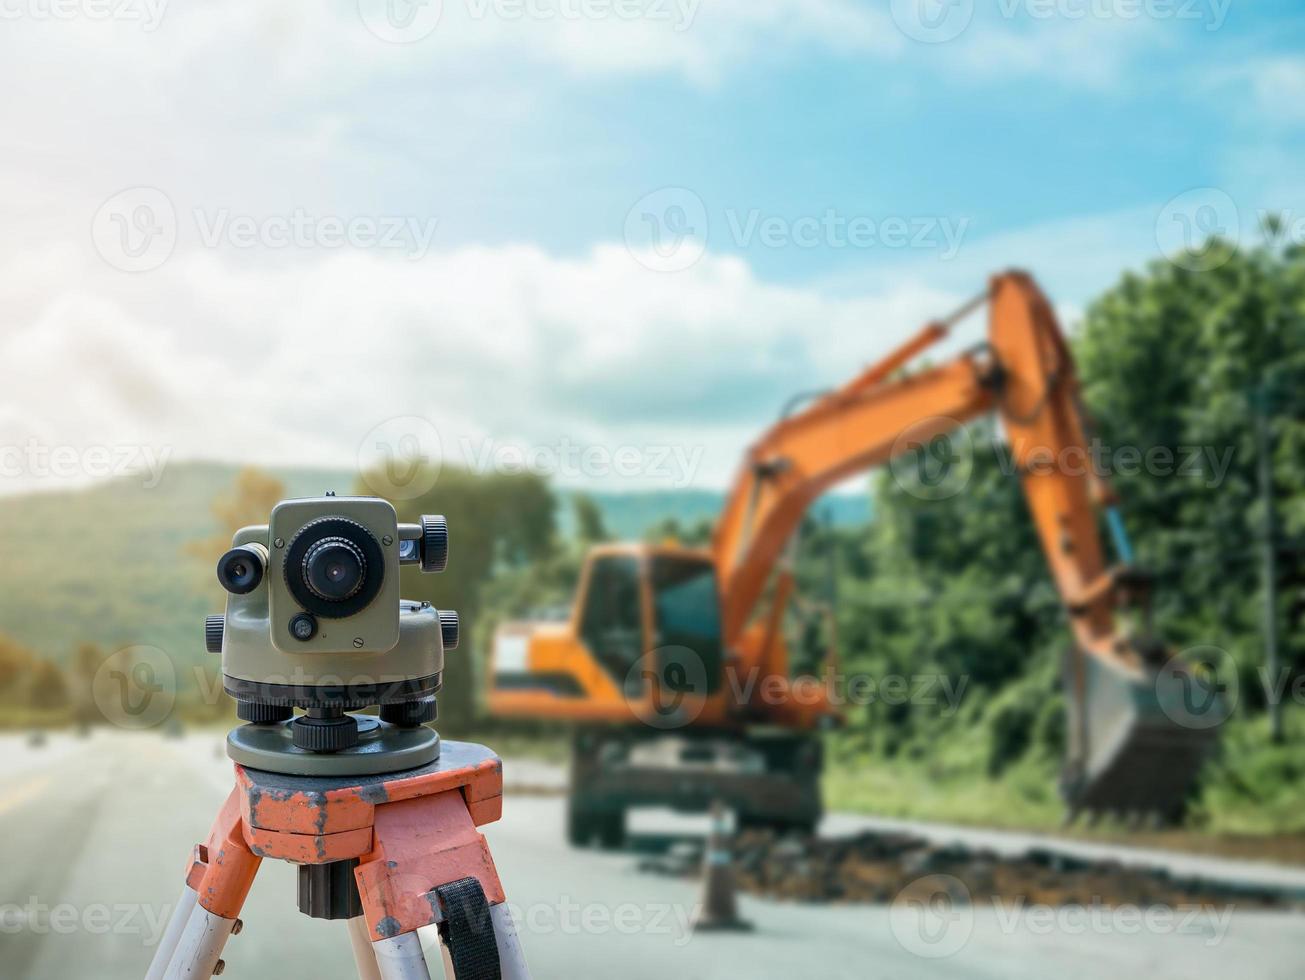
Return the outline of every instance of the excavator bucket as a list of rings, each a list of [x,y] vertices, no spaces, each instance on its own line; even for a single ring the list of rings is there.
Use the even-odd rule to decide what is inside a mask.
[[[1065,681],[1069,731],[1067,759],[1061,786],[1071,820],[1083,813],[1090,821],[1104,815],[1134,821],[1149,819],[1172,825],[1182,821],[1197,774],[1216,746],[1219,726],[1226,716],[1226,702],[1217,680],[1203,678],[1176,658],[1161,668],[1144,667],[1139,670],[1073,649],[1066,660]]]

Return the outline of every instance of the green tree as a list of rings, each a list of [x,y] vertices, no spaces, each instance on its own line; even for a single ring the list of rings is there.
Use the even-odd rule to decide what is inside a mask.
[[[448,655],[440,704],[441,727],[452,731],[469,724],[474,719],[477,678],[477,654],[487,638],[477,625],[485,589],[494,575],[549,557],[554,544],[556,500],[543,479],[533,474],[480,474],[444,465],[429,491],[415,499],[393,501],[401,522],[417,522],[423,513],[444,513],[450,525],[450,559],[447,571],[439,575],[424,575],[414,566],[402,570],[404,597],[427,600],[438,608],[457,610],[462,620],[462,639],[458,650]],[[358,493],[371,493],[367,478],[360,479]],[[371,483],[384,485],[378,478]]]
[[[610,537],[605,525],[601,509],[591,496],[576,492],[571,498],[571,503],[576,526],[576,535],[579,541],[585,544],[593,544],[607,541]]]
[[[64,673],[57,665],[47,660],[42,659],[35,662],[27,678],[28,702],[30,706],[43,711],[53,711],[67,707],[69,703],[69,692]]]

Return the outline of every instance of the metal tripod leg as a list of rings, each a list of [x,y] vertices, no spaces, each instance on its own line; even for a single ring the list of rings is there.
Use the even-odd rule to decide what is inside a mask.
[[[375,961],[378,965],[382,980],[432,980],[426,961],[419,935],[414,931],[372,943]],[[448,973],[448,980],[452,980],[452,974]]]
[[[430,980],[430,974],[418,932],[409,932],[397,937],[377,941],[371,944],[373,962],[379,964],[379,980]],[[499,957],[499,977],[503,980],[531,980],[514,920],[506,903],[490,907],[489,913]],[[449,946],[446,942],[440,942],[445,980],[458,980]],[[370,980],[360,965],[359,971],[364,980]],[[351,938],[356,934],[352,926],[356,920],[351,920]],[[355,956],[359,955],[355,945]]]
[[[347,924],[351,944],[360,980],[382,980],[373,946],[367,934],[366,920],[361,915],[348,920]]]
[[[162,973],[162,980],[203,980],[219,972],[218,964],[227,939],[232,933],[235,920],[216,915],[197,903],[189,916],[167,969]]]
[[[530,980],[530,976],[517,930],[509,908],[505,903],[491,907],[490,913],[500,960],[500,969],[503,980]]]
[[[172,959],[187,921],[198,900],[198,894],[188,886],[183,889],[182,897],[174,908],[164,933],[156,950],[145,980],[162,980],[165,972]]]
[[[246,845],[242,830],[239,793],[234,789],[216,818],[205,844],[197,845],[193,852],[184,890],[147,974],[149,980],[204,980],[218,972],[222,951],[229,936],[239,931],[239,913],[261,861]]]

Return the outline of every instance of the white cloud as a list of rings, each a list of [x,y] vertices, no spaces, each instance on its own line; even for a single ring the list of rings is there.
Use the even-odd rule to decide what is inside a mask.
[[[1305,57],[1278,57],[1261,59],[1215,75],[1215,83],[1224,86],[1233,85],[1248,91],[1251,101],[1261,120],[1282,125],[1294,125],[1305,121]]]
[[[356,252],[271,265],[239,261],[212,252],[178,252],[161,269],[134,275],[118,272],[88,254],[28,255],[25,278],[0,277],[0,308],[19,312],[0,341],[0,357],[12,378],[0,402],[0,443],[14,447],[34,438],[49,446],[147,445],[172,456],[351,466],[363,435],[388,418],[410,414],[428,419],[439,429],[446,458],[462,462],[485,446],[593,446],[610,453],[621,447],[677,446],[701,463],[691,482],[722,486],[747,445],[795,391],[838,384],[955,299],[912,287],[846,300],[760,282],[740,260],[706,256],[690,270],[670,276],[647,271],[619,246],[607,245],[580,259],[559,259],[532,247],[463,248],[415,262]],[[677,474],[626,473],[621,485],[660,485]],[[563,474],[574,482],[612,483],[600,474]],[[9,479],[7,490],[23,489],[40,480]],[[69,288],[51,289],[53,267]]]

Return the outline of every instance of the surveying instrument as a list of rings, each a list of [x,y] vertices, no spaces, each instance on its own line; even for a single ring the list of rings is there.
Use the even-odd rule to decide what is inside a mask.
[[[224,972],[223,946],[243,928],[239,914],[263,858],[277,858],[298,865],[298,910],[314,918],[346,919],[359,975],[365,980],[430,980],[417,929],[437,925],[447,980],[528,980],[528,971],[488,845],[476,828],[502,816],[502,762],[485,746],[441,740],[432,728],[446,651],[458,646],[458,614],[399,597],[400,567],[417,564],[423,572],[442,572],[448,561],[449,535],[444,517],[423,515],[419,523],[400,523],[390,502],[376,498],[328,495],[277,503],[267,524],[242,528],[218,563],[217,576],[228,595],[225,615],[206,618],[206,649],[222,655],[224,689],[236,700],[242,724],[227,735],[227,753],[235,764],[235,784],[204,842],[195,846],[185,874],[185,887],[154,957],[146,980],[204,978]],[[374,705],[376,716],[350,713]]]

